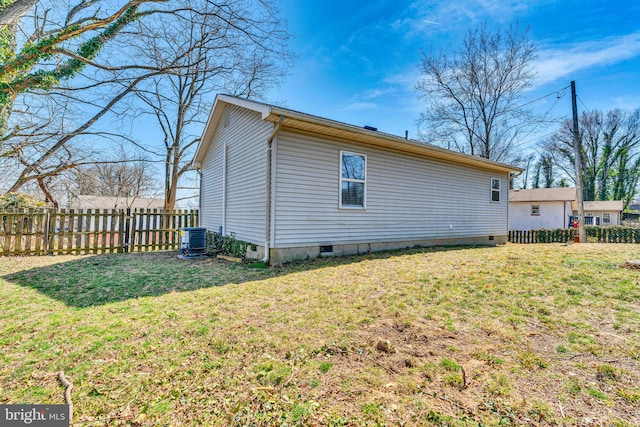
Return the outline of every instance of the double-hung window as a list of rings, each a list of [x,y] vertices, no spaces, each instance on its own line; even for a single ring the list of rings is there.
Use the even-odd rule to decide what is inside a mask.
[[[500,194],[501,180],[497,178],[491,178],[491,201],[494,202],[500,202]]]
[[[366,208],[366,155],[343,151],[340,154],[341,162],[340,189],[340,208]]]
[[[531,215],[534,216],[539,216],[540,214],[540,205],[539,205],[535,204],[537,205],[531,205]]]

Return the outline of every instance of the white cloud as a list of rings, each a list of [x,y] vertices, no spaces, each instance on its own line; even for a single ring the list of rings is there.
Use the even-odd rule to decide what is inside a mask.
[[[487,14],[495,18],[506,18],[508,21],[513,16],[526,11],[536,3],[529,0],[517,0],[506,2],[503,0],[476,0],[478,1],[473,1],[468,5],[472,11],[482,10]]]
[[[404,72],[390,75],[384,78],[383,81],[385,83],[403,88],[405,90],[413,91],[417,83],[421,78],[420,70],[416,67],[411,67],[411,69]]]
[[[395,91],[391,88],[377,88],[375,89],[366,90],[357,94],[352,98],[356,99],[360,99],[365,101],[377,99]]]
[[[612,99],[613,102],[616,108],[619,108],[625,110],[634,110],[640,108],[640,96],[628,95],[626,96],[616,97]]]
[[[611,65],[640,55],[640,32],[595,42],[587,42],[571,45],[563,49],[555,48],[543,49],[539,53],[537,62],[534,67],[537,74],[536,84],[540,86],[571,74],[577,71],[593,67]]]
[[[407,29],[406,34],[410,36],[430,32],[444,32],[467,27],[472,27],[483,21],[494,21],[500,23],[511,22],[515,17],[523,14],[533,7],[537,7],[546,0],[535,2],[528,0],[514,0],[507,2],[503,0],[460,0],[456,1],[424,2],[415,2],[407,9],[411,14],[406,17],[397,19],[390,25],[395,29]]]
[[[379,103],[374,101],[384,100],[387,97],[397,91],[397,89],[392,87],[384,87],[382,88],[378,88],[370,89],[359,92],[356,93],[349,98],[349,103],[340,109],[340,111],[358,111],[375,109],[379,107]]]
[[[353,102],[339,109],[339,111],[345,112],[349,112],[366,110],[370,110],[378,108],[378,104],[370,102]]]

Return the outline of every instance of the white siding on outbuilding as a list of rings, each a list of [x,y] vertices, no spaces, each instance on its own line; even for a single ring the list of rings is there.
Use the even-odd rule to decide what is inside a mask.
[[[200,214],[200,225],[211,231],[217,231],[224,226],[224,234],[235,234],[235,238],[257,244],[263,244],[265,236],[266,143],[275,125],[261,119],[260,113],[230,104],[224,118],[219,123],[202,163]],[[226,168],[226,187],[223,177]],[[225,144],[227,145],[225,166]]]
[[[281,130],[277,136],[273,211],[275,217],[272,232],[273,246],[279,248],[435,239],[445,239],[487,236],[505,236],[507,228],[508,174],[487,171],[350,142]],[[339,209],[340,154],[341,150],[367,155],[366,209]],[[500,203],[491,202],[491,178],[501,179]]]
[[[549,229],[567,228],[569,217],[571,214],[571,201],[546,201],[542,202],[534,201],[529,202],[511,202],[509,206],[509,230],[519,230],[526,231],[530,230]],[[539,206],[539,215],[532,215],[532,205]]]
[[[621,223],[621,212],[610,212],[610,222],[611,223],[607,224],[603,222],[603,225],[620,225]],[[604,215],[604,212],[601,212],[600,215]]]
[[[601,211],[597,210],[589,209],[585,206],[585,218],[592,218],[589,225],[606,226],[616,225],[620,225],[621,222],[620,213],[619,211]],[[610,222],[605,222],[603,217],[605,213],[609,214]],[[574,215],[578,215],[578,211],[574,211]]]

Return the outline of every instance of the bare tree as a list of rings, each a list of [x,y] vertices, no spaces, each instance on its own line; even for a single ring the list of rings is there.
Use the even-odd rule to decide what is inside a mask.
[[[163,135],[161,156],[164,164],[165,209],[174,209],[177,200],[180,181],[188,171],[193,153],[216,91],[246,97],[256,97],[282,77],[288,57],[285,47],[288,36],[272,2],[248,0],[228,0],[214,4],[210,2],[200,2],[196,8],[182,12],[183,22],[167,21],[157,28],[157,32],[145,30],[137,45],[139,55],[150,55],[150,62],[157,68],[167,68],[168,63],[180,65],[178,72],[159,74],[134,90],[145,106],[141,113],[151,114]]]
[[[531,84],[534,75],[531,68],[536,50],[534,43],[528,39],[528,31],[520,32],[517,26],[491,34],[484,24],[467,33],[463,41],[462,49],[449,56],[444,52],[433,54],[423,53],[422,70],[424,77],[417,85],[417,89],[428,105],[428,109],[421,114],[420,123],[424,126],[423,137],[427,141],[466,153],[498,161],[510,160],[514,146],[524,134],[541,125],[543,119],[522,106],[522,94]]]
[[[120,101],[134,89],[137,84],[149,75],[145,75],[133,80],[90,117],[71,129],[66,129],[66,123],[62,120],[60,130],[53,132],[40,129],[36,132],[18,133],[13,135],[13,139],[18,141],[9,151],[11,156],[18,158],[23,167],[17,175],[8,191],[14,193],[29,181],[38,180],[43,177],[58,175],[64,171],[75,168],[87,162],[91,156],[92,150],[84,151],[74,148],[72,142],[80,137],[86,137],[92,135],[90,128],[116,105]],[[63,94],[64,102],[68,100]]]
[[[148,163],[138,162],[128,163],[125,156],[124,160],[96,164],[78,167],[72,173],[75,190],[74,193],[78,195],[89,195],[113,197],[124,197],[133,199],[148,196],[153,192],[154,186],[153,172]]]
[[[580,118],[580,133],[579,138],[582,156],[583,191],[585,200],[625,200],[625,208],[637,193],[637,188],[640,177],[640,110],[629,112],[621,110],[613,110],[606,112],[595,110],[583,112]],[[554,164],[570,178],[575,180],[572,124],[567,118],[558,131],[548,139],[544,146],[553,158]]]
[[[88,65],[74,76],[60,81],[51,88],[37,88],[18,93],[14,104],[8,133],[2,139],[2,156],[16,160],[21,166],[7,190],[16,191],[26,185],[38,182],[43,193],[50,192],[47,187],[55,184],[54,177],[101,158],[95,151],[112,151],[121,147],[134,145],[155,156],[153,160],[165,164],[167,208],[175,205],[179,178],[183,176],[210,104],[205,95],[218,91],[255,97],[264,88],[275,83],[282,73],[281,60],[285,59],[286,25],[277,18],[277,11],[269,0],[225,0],[217,3],[209,0],[163,2],[147,0],[157,5],[126,25],[126,29],[110,40],[95,59],[79,59]],[[126,132],[105,129],[100,123],[132,111],[140,115],[143,109],[134,101],[118,109],[121,104],[131,99],[134,94],[147,105],[145,112],[155,115],[159,130],[165,135],[164,141],[136,141]],[[81,5],[98,4],[99,0],[79,0]],[[70,47],[64,52],[74,60]],[[141,116],[130,118],[137,123]]]
[[[141,5],[145,3],[158,3],[166,0],[130,0],[116,10],[105,0],[79,0],[75,6],[57,11],[55,1],[49,1],[42,12],[34,11],[32,24],[20,26],[20,32],[26,35],[20,47],[15,42],[15,34],[18,29],[18,23],[38,2],[20,0],[16,2],[0,5],[0,39],[3,43],[0,49],[0,135],[6,131],[7,118],[17,96],[25,91],[34,89],[49,90],[63,81],[74,77],[89,65],[99,68],[110,67],[95,61],[105,44],[114,38],[126,27],[143,16],[157,12],[153,10],[140,10]]]

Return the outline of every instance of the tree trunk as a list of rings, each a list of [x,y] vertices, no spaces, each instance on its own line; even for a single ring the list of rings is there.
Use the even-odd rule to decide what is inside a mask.
[[[1,30],[17,21],[29,11],[33,7],[37,4],[39,0],[16,0],[15,2],[5,7],[0,13],[0,30]]]

